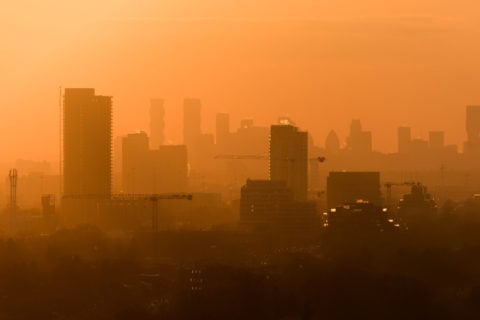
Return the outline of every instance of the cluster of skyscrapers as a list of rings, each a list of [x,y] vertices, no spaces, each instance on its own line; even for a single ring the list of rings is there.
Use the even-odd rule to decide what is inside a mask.
[[[244,119],[236,130],[232,130],[229,114],[217,113],[215,135],[202,132],[202,105],[199,99],[185,99],[183,107],[183,145],[171,145],[166,143],[165,130],[165,110],[164,101],[159,99],[151,100],[150,113],[150,133],[138,132],[129,134],[116,140],[115,148],[117,159],[113,162],[112,115],[112,97],[96,95],[94,89],[72,89],[64,91],[63,124],[63,199],[113,199],[113,195],[137,195],[203,193],[221,194],[234,204],[239,197],[240,220],[243,225],[266,226],[272,223],[300,226],[307,225],[326,189],[332,190],[323,201],[329,206],[338,205],[337,200],[333,199],[335,185],[345,177],[340,171],[364,171],[363,179],[375,181],[364,185],[376,185],[366,196],[380,202],[380,179],[377,173],[382,170],[382,163],[388,168],[394,168],[398,157],[399,165],[407,166],[410,158],[414,164],[422,163],[418,158],[441,161],[453,166],[458,153],[456,147],[445,145],[445,134],[439,130],[430,132],[428,141],[412,138],[411,127],[398,128],[398,153],[393,157],[373,152],[372,133],[363,129],[359,120],[352,121],[346,143],[342,144],[336,133],[332,130],[326,139],[324,148],[315,147],[307,132],[299,130],[290,119],[280,119],[278,123],[269,127],[256,126],[252,119]],[[462,156],[472,159],[472,155],[480,155],[480,106],[469,106],[467,110],[467,139]],[[318,157],[326,155],[329,159],[324,170],[319,170]],[[112,184],[115,172],[120,175],[116,184]],[[325,185],[319,182],[325,178]],[[332,171],[327,179],[327,171]]]

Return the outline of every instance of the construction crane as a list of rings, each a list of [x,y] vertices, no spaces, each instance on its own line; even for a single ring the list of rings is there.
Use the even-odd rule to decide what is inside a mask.
[[[221,155],[217,155],[213,158],[217,159],[236,160],[270,160],[270,157],[266,155],[245,155],[223,154],[219,154]],[[313,157],[315,158],[310,158],[307,160],[312,161],[317,161],[321,163],[325,162],[327,158],[323,157]],[[296,159],[292,158],[283,158],[278,160],[292,161],[296,161]]]
[[[413,186],[417,184],[416,182],[403,182],[399,183],[391,182],[386,182],[384,185],[387,191],[387,204],[390,205],[392,204],[392,187],[395,186]]]
[[[179,193],[177,194],[114,194],[110,196],[92,195],[74,195],[64,196],[63,199],[88,200],[110,200],[135,201],[137,200],[150,201],[152,205],[152,230],[154,233],[158,233],[158,200],[193,200],[193,194]]]
[[[191,194],[172,194],[168,195],[147,195],[145,199],[147,199],[151,201],[152,207],[152,232],[157,233],[159,228],[158,227],[158,201],[161,200],[189,200],[189,201],[193,200],[193,195]]]

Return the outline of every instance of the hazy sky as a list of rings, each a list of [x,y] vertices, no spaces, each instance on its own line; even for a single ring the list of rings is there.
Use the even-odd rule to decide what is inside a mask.
[[[0,3],[0,158],[0,162],[23,158],[56,160],[58,147],[58,87],[95,87],[98,93],[114,97],[115,135],[147,128],[148,102],[151,97],[166,98],[168,137],[173,142],[180,142],[181,101],[185,97],[200,97],[204,103],[204,131],[213,131],[214,114],[219,111],[231,113],[234,126],[243,117],[254,117],[260,125],[268,125],[280,115],[289,115],[303,128],[311,131],[317,144],[322,144],[329,130],[336,129],[344,140],[351,118],[361,118],[365,128],[373,131],[375,149],[394,152],[396,148],[396,126],[411,125],[415,136],[426,137],[429,130],[446,129],[448,143],[461,143],[464,139],[464,109],[466,104],[480,104],[480,2],[476,0],[253,0],[87,0],[77,1],[41,0],[17,0]]]

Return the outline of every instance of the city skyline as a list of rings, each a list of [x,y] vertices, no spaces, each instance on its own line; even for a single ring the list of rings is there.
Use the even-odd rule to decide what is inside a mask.
[[[430,129],[426,126],[416,127],[407,123],[389,128],[387,132],[374,132],[362,118],[345,118],[341,126],[322,130],[326,136],[315,136],[314,133],[319,131],[303,126],[295,117],[287,117],[294,119],[301,129],[307,130],[315,145],[321,148],[325,148],[325,141],[333,131],[339,136],[340,148],[349,148],[349,138],[352,122],[361,121],[362,125],[371,135],[372,151],[387,154],[394,154],[398,152],[398,128],[410,128],[410,140],[423,141],[429,141],[432,133],[443,134],[443,145],[448,146],[455,145],[460,153],[464,152],[464,145],[468,138],[468,133],[465,127],[466,108],[475,107],[480,103],[463,106],[459,113],[462,117],[458,126],[465,133],[458,142],[453,140],[451,133],[441,128],[430,126],[437,129]],[[144,118],[141,123],[132,126],[132,130],[120,130],[116,124],[116,110],[115,99],[113,95],[112,112],[112,137],[123,137],[133,133],[148,132],[150,138],[151,124],[151,101],[161,101],[163,105],[164,118],[163,129],[164,134],[163,139],[163,145],[176,145],[183,144],[183,116],[181,112],[175,119],[170,113],[174,107],[162,98],[146,99],[143,108],[136,108],[137,113],[141,110]],[[182,105],[188,100],[198,100],[201,105],[200,122],[202,132],[215,135],[217,130],[215,122],[216,116],[224,114],[229,116],[231,128],[241,127],[242,120],[251,119],[258,125],[265,127],[276,124],[279,118],[285,117],[285,115],[276,115],[272,113],[266,122],[253,117],[242,117],[238,114],[233,114],[219,111],[214,113],[204,102],[201,98],[185,98],[179,101],[178,109],[182,109]],[[51,163],[57,163],[59,155],[58,140],[59,130],[55,128],[57,132],[53,132],[53,140],[44,143],[38,157],[25,155],[14,155],[10,158],[3,156],[0,160],[0,164],[12,163],[17,160],[47,161]],[[389,140],[388,147],[384,149],[379,147],[379,142],[385,139]],[[60,96],[63,102],[64,93]],[[50,148],[52,152],[45,152]],[[57,112],[57,118],[61,115]]]
[[[480,72],[480,0],[261,0],[69,0],[18,0],[0,4],[0,194],[0,319],[145,320],[227,319],[232,320],[331,320],[480,319],[480,92],[477,79]]]
[[[148,126],[148,100],[156,97],[166,99],[168,133],[174,143],[180,143],[181,104],[183,99],[191,96],[201,98],[205,107],[205,131],[214,132],[214,115],[218,112],[232,113],[232,123],[241,118],[254,117],[259,124],[268,125],[278,116],[289,115],[302,127],[308,129],[317,140],[323,140],[333,126],[343,140],[349,129],[343,118],[360,118],[367,129],[373,131],[375,149],[393,152],[396,127],[406,125],[416,128],[412,135],[426,137],[429,131],[442,130],[447,132],[447,144],[462,144],[465,138],[462,113],[464,106],[480,102],[475,80],[480,70],[476,40],[479,32],[478,3],[445,1],[440,3],[429,0],[379,3],[335,2],[289,1],[273,6],[269,2],[215,5],[210,1],[195,4],[190,1],[149,2],[111,1],[100,3],[89,0],[81,5],[50,0],[41,4],[31,4],[31,11],[16,3],[6,4],[0,14],[7,45],[2,52],[0,85],[6,92],[0,96],[0,145],[4,146],[3,157],[13,160],[17,158],[55,160],[58,148],[44,144],[57,138],[58,87],[94,87],[115,97],[115,134],[122,135]],[[15,143],[6,137],[18,127],[30,127],[32,131],[18,133]],[[427,116],[431,119],[427,128],[422,120]]]

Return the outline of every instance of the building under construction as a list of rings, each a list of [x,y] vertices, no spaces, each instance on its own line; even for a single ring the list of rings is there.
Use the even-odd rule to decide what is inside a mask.
[[[71,88],[65,90],[63,112],[63,150],[64,194],[68,196],[89,195],[104,196],[108,197],[111,192],[111,176],[112,114],[112,101],[111,97],[95,95],[95,89],[83,89]]]

